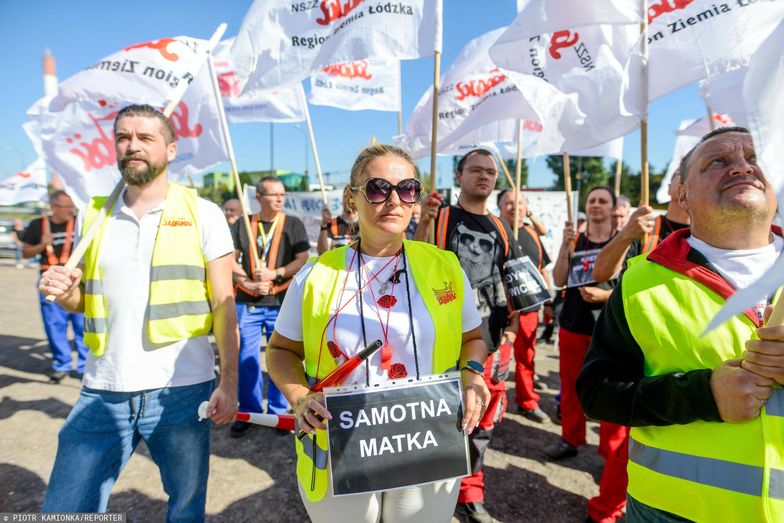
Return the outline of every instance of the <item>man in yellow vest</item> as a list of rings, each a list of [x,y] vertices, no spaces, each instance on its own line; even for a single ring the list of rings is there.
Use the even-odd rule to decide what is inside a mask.
[[[752,138],[746,129],[729,127],[709,132],[681,162],[677,199],[690,218],[691,226],[674,232],[647,255],[633,258],[598,320],[577,386],[587,416],[631,427],[629,446],[627,521],[784,521],[784,395],[773,378],[784,381],[780,374],[784,357],[784,329],[777,327],[762,328],[764,311],[777,293],[772,288],[751,307],[704,335],[705,328],[735,290],[745,288],[775,264],[784,247],[780,228],[771,226],[777,205],[775,191],[757,164]]]
[[[285,200],[285,187],[279,179],[273,176],[265,176],[256,185],[256,198],[260,206],[260,213],[249,217],[251,232],[255,242],[259,259],[255,260],[251,251],[247,232],[242,220],[238,220],[231,229],[237,263],[234,267],[233,277],[236,288],[236,309],[240,332],[240,347],[238,385],[239,407],[242,412],[263,412],[263,398],[267,398],[267,412],[273,414],[284,414],[290,409],[285,397],[270,379],[265,389],[261,370],[260,357],[262,335],[271,336],[282,303],[292,278],[307,261],[310,244],[302,221],[283,212]],[[230,433],[231,437],[241,437],[251,428],[251,424],[238,420],[231,425]]]
[[[80,397],[59,433],[58,449],[42,512],[105,512],[111,488],[140,441],[144,441],[160,471],[164,488],[169,497],[167,521],[204,521],[209,455],[210,423],[198,421],[197,411],[201,402],[209,400],[207,412],[213,421],[226,424],[235,418],[238,338],[231,278],[233,245],[224,216],[217,205],[197,197],[195,191],[167,182],[168,163],[176,157],[175,130],[168,118],[149,105],[131,105],[118,112],[114,125],[115,145],[119,170],[127,184],[98,230],[85,255],[82,270],[51,266],[42,276],[38,290],[45,295],[54,295],[64,309],[85,311],[85,343],[90,347]],[[95,196],[81,215],[81,230],[89,230],[107,198]],[[207,336],[212,330],[220,353],[221,381],[215,389],[214,354]]]

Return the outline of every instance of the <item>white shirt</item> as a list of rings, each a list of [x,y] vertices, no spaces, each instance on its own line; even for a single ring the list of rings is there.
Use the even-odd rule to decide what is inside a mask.
[[[385,341],[381,325],[387,326],[387,310],[376,303],[381,296],[380,287],[386,285],[385,294],[393,295],[397,300],[389,315],[389,344],[392,349],[391,365],[402,364],[405,368],[407,376],[416,377],[417,360],[421,376],[433,374],[434,324],[412,277],[407,280],[405,274],[401,274],[393,289],[390,279],[395,269],[394,257],[373,257],[362,255],[365,266],[362,273],[362,285],[367,284],[370,275],[381,272],[378,278],[362,291],[363,310],[367,345],[378,339]],[[349,248],[346,252],[346,266],[350,267],[347,277],[338,281],[332,307],[333,317],[337,302],[346,307],[341,310],[336,321],[330,321],[325,332],[326,340],[337,343],[347,356],[351,357],[366,346],[362,334],[357,279],[357,258],[353,259],[355,251]],[[295,276],[288,290],[275,324],[275,330],[283,336],[295,341],[303,341],[302,310],[302,298],[305,281],[313,267],[313,262],[308,262]],[[345,380],[344,384],[366,383],[366,374],[371,384],[388,380],[387,371],[381,368],[381,349],[369,359],[367,364],[360,366]],[[470,283],[461,268],[464,283],[464,296],[458,296],[462,301],[462,326],[455,326],[465,333],[481,325],[481,318],[472,297]],[[411,318],[409,314],[407,287],[411,294]],[[399,257],[397,271],[404,267],[403,255]],[[342,356],[336,363],[341,363],[346,360]],[[412,318],[414,327],[414,336],[410,324]],[[414,338],[416,342],[416,359],[414,352]],[[340,292],[345,281],[345,291]],[[329,352],[321,357],[331,357]]]
[[[784,247],[784,239],[777,235],[773,235],[773,241],[764,247],[753,249],[745,249],[737,250],[716,248],[691,235],[686,239],[690,246],[702,254],[718,271],[721,276],[737,290],[744,289],[757,280],[774,265]],[[752,306],[759,318],[762,318],[768,301],[768,295],[760,296],[756,304]],[[772,293],[776,289],[771,289]]]
[[[90,352],[87,358],[83,381],[86,387],[102,390],[125,392],[198,384],[214,378],[214,354],[207,337],[203,336],[180,341],[165,346],[153,345],[148,339],[146,322],[148,311],[151,266],[153,250],[164,203],[139,218],[124,203],[125,191],[122,192],[108,221],[99,255],[99,265],[102,277],[102,288],[108,305],[107,332],[107,346],[104,354],[97,358]],[[197,204],[203,251],[207,262],[233,252],[233,244],[225,218],[220,208],[211,202],[198,197]],[[80,231],[84,213],[80,213]]]

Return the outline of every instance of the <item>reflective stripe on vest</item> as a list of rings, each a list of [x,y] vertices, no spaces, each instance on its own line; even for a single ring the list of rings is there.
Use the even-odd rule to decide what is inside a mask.
[[[414,285],[419,292],[433,322],[434,332],[433,369],[421,369],[422,374],[439,374],[455,368],[459,358],[462,340],[462,303],[466,295],[462,270],[456,256],[450,251],[441,250],[427,243],[404,240],[404,247]],[[302,312],[303,339],[306,375],[321,380],[337,366],[326,346],[325,328],[333,313],[337,294],[346,276],[346,255],[349,245],[325,252],[315,260],[313,267],[304,284]],[[302,442],[297,439],[295,443],[298,455],[297,473],[300,484],[308,500],[315,502],[323,498],[328,488],[326,467],[322,469],[318,464],[321,456],[317,447],[317,462],[312,461],[312,439]],[[326,454],[327,438],[325,430],[316,430],[317,444]]]
[[[682,425],[633,427],[630,433],[628,494],[644,504],[694,521],[784,521],[784,456],[780,451],[784,438],[784,392],[777,390],[759,416],[746,422],[732,423],[697,421]],[[631,261],[622,281],[623,306],[631,333],[644,355],[643,374],[647,377],[716,367],[726,360],[742,358],[745,342],[754,335],[757,326],[744,314],[737,315],[712,331],[700,336],[705,327],[725,303],[724,299],[708,287],[647,258],[644,254]]]
[[[147,337],[152,344],[162,346],[181,340],[208,334],[212,325],[211,305],[209,301],[205,259],[202,250],[195,191],[170,183],[167,195],[164,201],[152,256],[148,309],[149,313],[146,328]],[[86,251],[84,276],[85,292],[85,342],[96,356],[102,356],[107,344],[107,324],[108,310],[101,279],[99,260],[101,245],[109,221],[107,218]],[[107,198],[92,198],[86,211],[84,229],[88,231]]]

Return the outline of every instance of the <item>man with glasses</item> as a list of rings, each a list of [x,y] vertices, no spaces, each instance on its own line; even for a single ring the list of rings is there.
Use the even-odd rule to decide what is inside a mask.
[[[233,274],[236,287],[237,316],[240,332],[240,353],[238,382],[239,410],[246,412],[263,412],[263,380],[260,364],[260,352],[262,332],[269,338],[272,333],[276,319],[291,279],[306,262],[310,245],[304,225],[297,217],[284,215],[285,188],[277,177],[268,176],[261,179],[256,186],[256,198],[261,208],[261,213],[250,217],[251,231],[254,238],[258,260],[251,251],[247,233],[241,220],[237,220],[231,228],[237,262]],[[289,408],[285,398],[272,381],[268,380],[266,397],[268,414],[284,414]],[[233,437],[242,437],[252,425],[248,423],[236,420],[229,431]]]
[[[482,327],[485,343],[490,352],[484,371],[485,381],[491,393],[491,399],[477,429],[470,434],[469,441],[473,474],[462,480],[456,513],[466,522],[490,522],[494,520],[484,507],[483,455],[490,442],[494,425],[500,421],[506,409],[506,390],[505,381],[517,332],[517,314],[510,315],[502,277],[502,266],[507,259],[521,256],[522,252],[514,238],[510,226],[486,210],[487,200],[496,186],[498,170],[492,153],[481,148],[468,153],[458,162],[456,176],[461,192],[457,205],[438,208],[440,200],[432,196],[423,202],[420,222],[414,239],[425,240],[431,221],[435,220],[435,245],[454,252],[469,279],[482,320]]]
[[[43,216],[30,222],[21,239],[23,243],[22,252],[25,259],[40,255],[40,269],[42,274],[51,266],[64,264],[68,261],[74,242],[75,207],[71,198],[63,190],[57,190],[50,197],[51,217]],[[46,301],[45,297],[39,294],[39,301],[45,330],[53,358],[52,371],[49,382],[58,383],[73,370],[76,376],[81,379],[84,369],[88,349],[83,340],[84,317],[83,313],[70,313],[57,303]],[[74,335],[74,344],[78,354],[76,368],[72,369],[71,346],[66,332],[70,322]]]

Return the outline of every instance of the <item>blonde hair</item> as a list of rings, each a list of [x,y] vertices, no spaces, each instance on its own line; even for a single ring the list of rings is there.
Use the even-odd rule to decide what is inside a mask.
[[[400,148],[392,145],[378,143],[369,146],[362,150],[357,157],[351,169],[350,180],[350,186],[359,186],[362,174],[369,163],[376,159],[388,156],[397,157],[407,162],[412,168],[415,178],[418,174],[418,169],[410,155]]]

